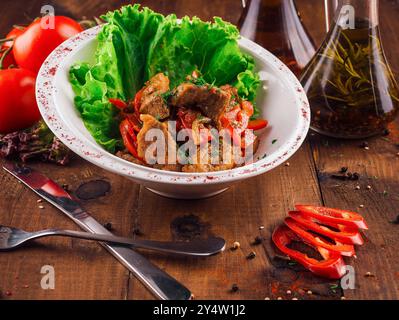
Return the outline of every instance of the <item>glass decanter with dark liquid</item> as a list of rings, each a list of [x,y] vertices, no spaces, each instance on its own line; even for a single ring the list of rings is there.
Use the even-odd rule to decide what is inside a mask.
[[[287,65],[288,65],[295,74],[299,76],[301,72],[314,55],[316,51],[315,46],[309,34],[303,25],[294,2],[294,0],[243,0],[244,10],[239,23],[240,31],[241,35],[259,44],[267,49],[275,55]]]
[[[317,53],[305,70],[301,80],[310,101],[312,113],[312,128],[323,134],[340,138],[366,138],[383,132],[387,125],[395,119],[399,109],[399,89],[385,56],[381,41],[378,17],[378,0],[338,0],[338,7],[334,22],[326,39]]]

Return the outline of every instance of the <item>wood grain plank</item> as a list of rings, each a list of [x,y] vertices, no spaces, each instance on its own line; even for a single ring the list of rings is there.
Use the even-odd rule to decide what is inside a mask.
[[[97,243],[67,238],[40,239],[37,244],[12,252],[0,254],[1,271],[0,276],[0,298],[27,299],[122,299],[126,298],[128,273],[126,269],[102,248]],[[67,184],[70,190],[74,191],[84,182],[101,179],[110,183],[112,188],[108,195],[94,200],[82,201],[83,206],[101,223],[111,222],[115,233],[125,236],[131,236],[130,231],[133,224],[133,214],[139,187],[127,180],[99,169],[80,159],[75,159],[69,168],[62,168],[55,166],[38,164],[34,166],[61,184]],[[1,224],[13,226],[32,231],[55,227],[60,228],[78,230],[78,227],[65,217],[56,209],[45,203],[37,203],[37,196],[1,169],[0,178],[0,218]],[[42,276],[40,272],[43,265],[50,265],[55,268],[56,282],[55,290],[42,290],[40,284]],[[5,292],[11,292],[13,296],[7,296]],[[39,209],[39,205],[43,205],[44,209]]]

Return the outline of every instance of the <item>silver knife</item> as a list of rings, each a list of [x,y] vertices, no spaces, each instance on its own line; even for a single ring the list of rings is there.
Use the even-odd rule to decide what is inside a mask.
[[[69,194],[59,185],[47,177],[31,168],[9,163],[5,163],[4,169],[44,199],[63,212],[85,231],[97,234],[112,234],[84,210],[73,197]],[[140,254],[129,248],[109,244],[101,243],[106,249],[130,271],[158,298],[164,300],[189,300],[192,296],[191,292],[184,286],[175,279],[154,265]]]

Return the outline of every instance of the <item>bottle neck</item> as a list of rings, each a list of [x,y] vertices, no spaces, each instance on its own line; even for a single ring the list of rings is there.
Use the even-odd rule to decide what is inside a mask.
[[[330,0],[336,8],[336,11],[334,21],[344,29],[353,29],[364,28],[366,23],[370,28],[378,26],[379,22],[379,0]]]

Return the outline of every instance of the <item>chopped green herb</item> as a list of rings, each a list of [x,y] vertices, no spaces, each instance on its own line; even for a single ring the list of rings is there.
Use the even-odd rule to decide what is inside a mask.
[[[272,144],[275,144],[278,140],[279,139],[274,139],[272,142]]]

